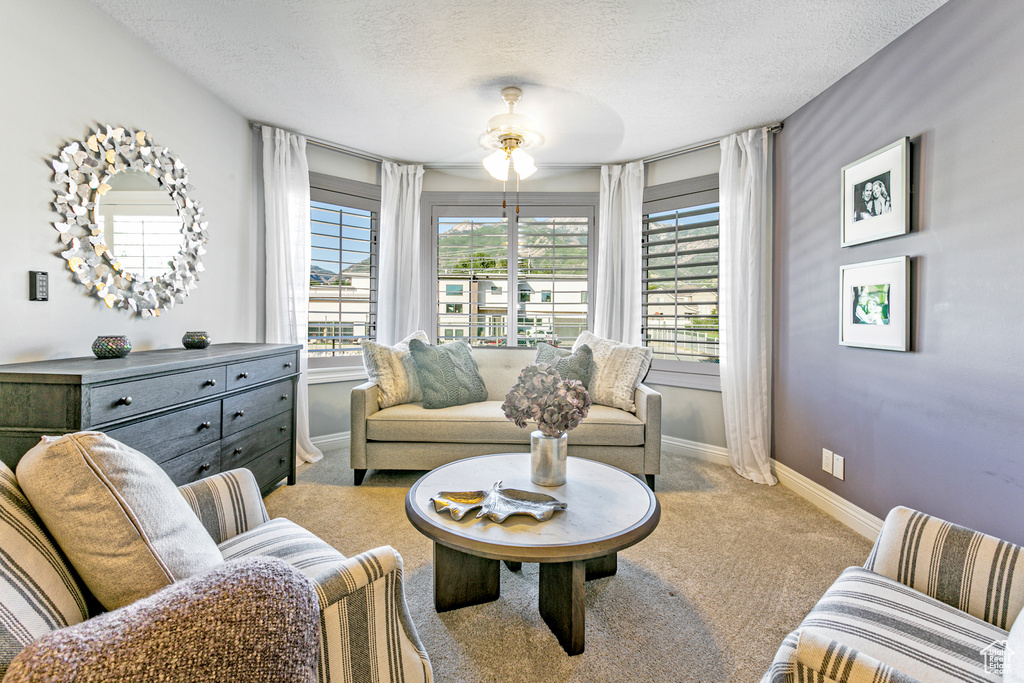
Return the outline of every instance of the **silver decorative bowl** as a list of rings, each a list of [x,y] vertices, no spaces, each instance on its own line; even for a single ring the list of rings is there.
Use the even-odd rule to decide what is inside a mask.
[[[211,339],[209,334],[204,331],[187,331],[182,339],[182,344],[187,349],[202,349],[207,348],[210,344]]]
[[[126,337],[122,335],[111,335],[107,336],[98,336],[94,341],[91,348],[95,356],[100,359],[120,358],[128,355],[132,348],[130,340]]]

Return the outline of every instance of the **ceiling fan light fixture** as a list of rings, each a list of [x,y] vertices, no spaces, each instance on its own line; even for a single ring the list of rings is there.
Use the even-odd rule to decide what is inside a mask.
[[[511,153],[511,160],[515,171],[521,179],[529,178],[537,169],[532,157],[520,148],[516,147]]]
[[[483,164],[488,173],[496,179],[504,182],[508,180],[509,158],[505,149],[498,149],[484,158]]]
[[[525,149],[543,143],[543,138],[537,130],[536,125],[530,118],[514,112],[514,106],[521,100],[522,90],[516,87],[506,87],[501,90],[502,98],[508,105],[510,111],[492,117],[488,122],[486,131],[481,137],[480,142],[485,148],[497,150],[484,159],[484,165],[491,176],[506,182],[510,163],[521,180],[536,172],[536,167],[531,156],[526,153]]]

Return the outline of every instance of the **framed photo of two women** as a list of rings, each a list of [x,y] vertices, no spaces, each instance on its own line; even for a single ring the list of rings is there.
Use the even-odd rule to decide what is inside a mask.
[[[865,157],[842,168],[842,221],[841,246],[845,247],[904,234],[909,231],[910,214],[909,139],[905,137]]]

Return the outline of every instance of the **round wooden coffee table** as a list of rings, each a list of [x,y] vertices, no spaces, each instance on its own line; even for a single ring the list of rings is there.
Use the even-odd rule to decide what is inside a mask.
[[[660,519],[660,505],[654,493],[638,478],[611,466],[582,458],[568,457],[566,484],[558,487],[541,487],[530,482],[530,453],[511,453],[474,457],[444,465],[424,475],[409,489],[405,505],[407,516],[415,528],[434,541],[434,607],[440,612],[495,600],[500,596],[499,561],[503,561],[516,572],[524,561],[540,563],[539,610],[546,623],[570,656],[584,652],[585,616],[585,581],[616,574],[617,552],[644,540],[656,527]],[[474,516],[478,510],[469,511],[460,521],[453,520],[448,511],[436,512],[430,499],[442,491],[486,490],[500,480],[503,487],[546,493],[569,505],[544,523],[524,515],[513,515],[500,524]]]

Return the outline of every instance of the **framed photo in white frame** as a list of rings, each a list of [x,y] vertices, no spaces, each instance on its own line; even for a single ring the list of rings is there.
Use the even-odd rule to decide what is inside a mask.
[[[840,266],[840,336],[839,341],[840,345],[899,351],[909,351],[909,344],[910,256],[901,256],[893,258]]]
[[[909,231],[910,215],[909,138],[905,137],[842,168],[842,217],[841,246],[845,247],[904,234]]]

